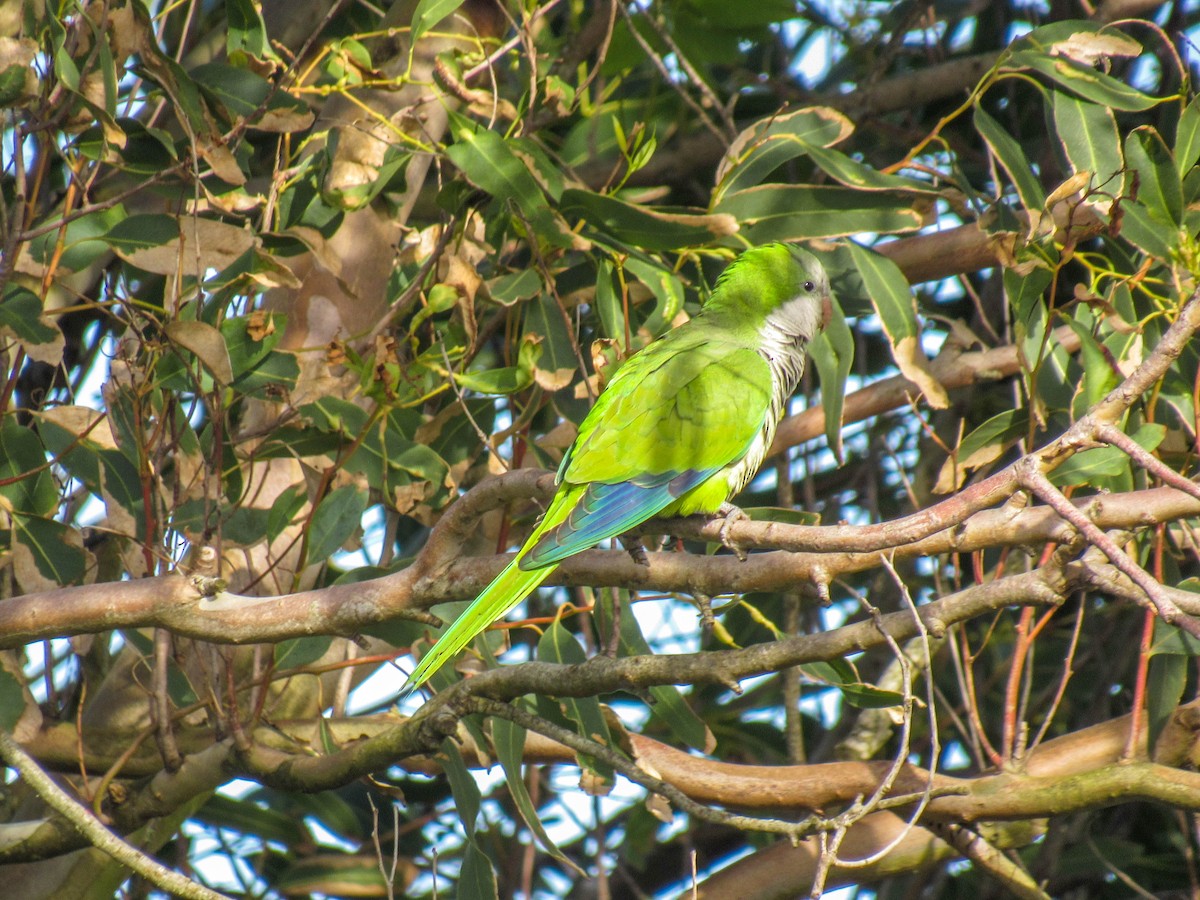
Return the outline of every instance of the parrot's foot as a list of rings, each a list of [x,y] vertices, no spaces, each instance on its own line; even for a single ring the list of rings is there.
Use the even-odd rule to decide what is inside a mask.
[[[744,562],[747,558],[747,554],[743,548],[731,539],[729,533],[732,526],[736,521],[749,520],[749,515],[732,503],[724,502],[718,510],[716,515],[723,518],[719,533],[719,538],[722,545],[736,554],[740,561]]]
[[[637,565],[649,567],[649,561],[646,549],[640,536],[632,535],[626,535],[619,538],[622,545]]]

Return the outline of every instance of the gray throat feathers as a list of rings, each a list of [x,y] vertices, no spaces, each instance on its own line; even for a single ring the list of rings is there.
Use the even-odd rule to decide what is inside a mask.
[[[740,492],[758,471],[774,438],[775,432],[787,403],[796,388],[804,369],[808,339],[794,330],[796,323],[785,315],[767,317],[761,336],[761,345],[758,351],[768,364],[771,378],[771,397],[762,428],[744,457],[727,471],[731,497]]]

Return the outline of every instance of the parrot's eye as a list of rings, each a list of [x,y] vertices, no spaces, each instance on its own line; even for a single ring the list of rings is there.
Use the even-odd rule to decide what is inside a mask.
[[[806,281],[803,286],[806,292],[812,292],[815,288],[815,284],[811,281]]]

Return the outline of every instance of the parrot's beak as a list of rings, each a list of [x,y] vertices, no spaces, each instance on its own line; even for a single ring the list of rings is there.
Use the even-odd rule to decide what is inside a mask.
[[[827,295],[822,301],[821,311],[820,328],[823,332],[833,318],[833,305],[831,296]]]

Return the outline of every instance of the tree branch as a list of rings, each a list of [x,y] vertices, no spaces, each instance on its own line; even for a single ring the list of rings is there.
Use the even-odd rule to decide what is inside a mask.
[[[4,731],[0,729],[0,758],[7,765],[15,769],[40,798],[87,838],[87,842],[158,887],[175,895],[190,900],[231,900],[226,896],[197,883],[167,868],[141,851],[122,840],[99,821],[83,806],[70,796],[41,770],[33,759]]]

